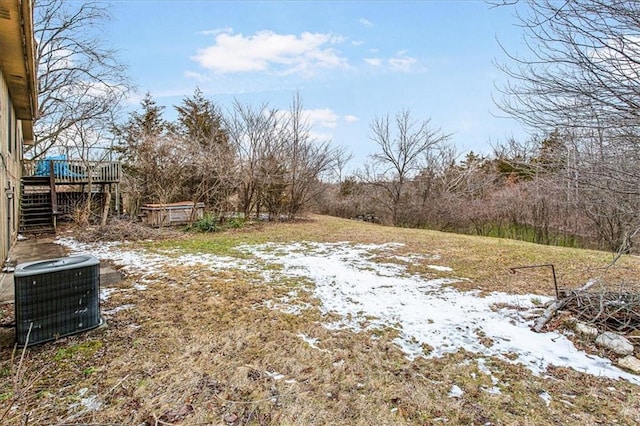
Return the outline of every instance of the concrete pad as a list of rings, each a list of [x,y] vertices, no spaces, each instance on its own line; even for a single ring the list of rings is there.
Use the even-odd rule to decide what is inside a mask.
[[[16,242],[9,253],[9,258],[11,259],[11,263],[15,265],[28,262],[63,257],[67,255],[65,248],[63,246],[54,243],[54,238],[48,237],[44,238],[38,238],[21,240]]]
[[[123,278],[122,274],[118,271],[114,269],[107,263],[101,262],[100,267],[100,285],[103,286],[114,284],[121,281]]]
[[[14,303],[14,293],[13,268],[19,264],[34,261],[58,258],[67,256],[66,249],[61,245],[54,243],[54,237],[35,238],[35,237],[15,242],[9,253],[9,260],[0,274],[0,304]],[[108,284],[113,284],[122,280],[122,275],[107,264],[101,261],[100,268],[100,274],[101,286]]]

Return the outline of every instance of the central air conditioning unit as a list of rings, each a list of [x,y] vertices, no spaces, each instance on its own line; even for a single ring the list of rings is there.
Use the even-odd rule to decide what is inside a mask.
[[[17,265],[14,274],[16,334],[18,346],[27,346],[45,342],[98,327],[101,323],[99,304],[100,282],[100,261],[91,255],[81,255],[26,263]]]

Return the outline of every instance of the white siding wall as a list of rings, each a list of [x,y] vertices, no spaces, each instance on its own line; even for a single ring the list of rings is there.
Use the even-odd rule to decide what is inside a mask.
[[[16,239],[19,223],[19,199],[21,168],[20,162],[22,154],[22,129],[20,121],[16,120],[8,89],[3,75],[0,72],[0,195],[0,266],[7,257],[9,248]]]

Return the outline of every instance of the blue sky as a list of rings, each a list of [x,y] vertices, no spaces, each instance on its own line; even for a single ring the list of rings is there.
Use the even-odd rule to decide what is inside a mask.
[[[267,102],[274,108],[286,110],[297,90],[300,94],[316,134],[354,152],[352,167],[359,165],[376,147],[370,139],[369,125],[376,115],[394,114],[404,108],[411,109],[413,117],[419,120],[430,118],[432,125],[452,134],[451,141],[461,151],[490,152],[490,143],[501,141],[512,135],[520,140],[527,135],[512,119],[495,117],[499,113],[491,97],[497,95],[494,85],[503,83],[504,78],[493,63],[507,60],[496,40],[516,52],[520,42],[520,32],[509,8],[491,8],[482,1],[150,1],[123,1],[113,3],[112,18],[105,35],[127,65],[140,96],[149,91],[159,104],[166,106],[166,119],[175,118],[172,107],[199,87],[205,95],[223,108],[229,108],[234,99],[255,104]],[[132,97],[131,102],[136,106],[140,97]]]

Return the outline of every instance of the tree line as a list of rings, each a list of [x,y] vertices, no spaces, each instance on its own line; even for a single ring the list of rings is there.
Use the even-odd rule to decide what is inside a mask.
[[[185,97],[180,105],[174,106],[178,117],[171,123],[162,118],[162,109],[148,93],[141,102],[141,111],[131,113],[127,122],[117,130],[120,142],[117,149],[121,156],[125,173],[123,188],[127,195],[128,211],[135,216],[142,204],[187,201],[204,204],[208,211],[221,218],[230,213],[243,213],[245,217],[267,215],[269,219],[294,218],[317,196],[318,184],[343,151],[335,148],[328,142],[314,138],[299,95],[294,95],[289,109],[285,111],[270,108],[268,104],[252,105],[235,101],[230,111],[225,113],[197,89],[193,95]]]
[[[175,107],[177,118],[171,123],[162,118],[163,110],[148,93],[141,102],[141,111],[133,112],[119,131],[121,143],[118,147],[126,173],[123,185],[128,201],[128,211],[135,214],[143,203],[168,203],[178,201],[204,202],[207,210],[219,217],[239,213],[247,217],[266,215],[270,219],[292,219],[302,212],[310,211],[350,218],[366,217],[388,225],[425,228],[454,232],[521,239],[539,243],[615,250],[622,246],[631,249],[630,235],[637,225],[638,197],[623,191],[617,191],[604,183],[609,162],[593,156],[594,152],[577,143],[574,132],[556,130],[543,137],[535,137],[525,142],[511,140],[495,145],[490,156],[469,152],[461,158],[450,143],[450,136],[432,125],[429,119],[417,120],[409,109],[374,118],[370,124],[369,138],[376,148],[363,165],[352,173],[344,173],[350,157],[346,151],[314,138],[299,95],[293,97],[289,110],[281,111],[262,104],[257,106],[236,101],[230,110],[224,112],[197,90]]]
[[[495,7],[511,7],[523,33],[524,49],[516,54],[505,50],[506,62],[496,64],[509,80],[495,92],[495,103],[504,113],[519,120],[535,136],[525,141],[508,140],[493,147],[491,154],[469,153],[461,157],[450,144],[450,137],[427,120],[414,117],[409,109],[373,118],[368,134],[375,151],[356,172],[346,173],[351,154],[324,141],[315,140],[298,94],[294,96],[288,111],[279,111],[266,104],[254,105],[237,102],[224,112],[198,90],[174,107],[178,117],[170,123],[163,118],[163,109],[147,94],[139,111],[131,113],[123,123],[119,116],[130,87],[125,68],[95,31],[109,19],[109,10],[101,1],[71,2],[52,0],[36,2],[35,34],[38,41],[39,117],[35,120],[36,144],[26,155],[36,158],[56,148],[84,158],[100,159],[116,153],[124,163],[128,210],[134,214],[144,202],[199,201],[219,217],[231,212],[290,219],[306,209],[346,217],[363,217],[397,226],[427,227],[441,230],[526,239],[530,241],[632,251],[633,239],[640,227],[640,111],[640,2],[588,0],[562,2],[530,0],[494,0]]]
[[[387,174],[373,174],[371,165],[337,183],[327,184],[316,206],[317,212],[351,218],[371,218],[390,225],[433,229],[452,232],[519,239],[537,243],[610,250],[616,250],[623,246],[626,251],[631,250],[631,235],[638,226],[637,213],[640,207],[638,197],[622,192],[612,191],[593,179],[592,163],[584,160],[584,153],[560,132],[554,132],[544,138],[533,138],[523,143],[511,140],[495,145],[490,155],[478,155],[471,151],[460,159],[446,139],[435,141],[411,167],[398,167],[397,158],[406,158],[398,143],[392,156],[383,150],[370,158],[377,167],[386,165]],[[403,173],[412,168],[414,173]],[[380,164],[381,154],[385,160]]]

